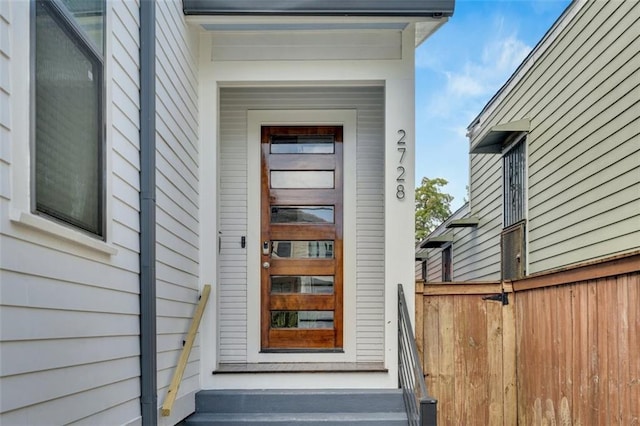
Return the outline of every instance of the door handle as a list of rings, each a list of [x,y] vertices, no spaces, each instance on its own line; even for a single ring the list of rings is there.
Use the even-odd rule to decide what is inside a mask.
[[[270,267],[270,263],[268,262],[264,262],[262,265],[263,268],[265,269],[269,269]]]

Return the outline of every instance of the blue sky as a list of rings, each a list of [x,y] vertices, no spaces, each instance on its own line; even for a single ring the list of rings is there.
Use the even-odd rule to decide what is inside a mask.
[[[462,205],[466,196],[466,186],[468,182],[468,140],[465,135],[467,127],[488,101],[505,82],[569,4],[571,0],[456,0],[454,16],[416,50],[416,186],[424,176],[431,178],[442,177],[450,182],[443,190],[455,197],[451,206],[453,212]]]

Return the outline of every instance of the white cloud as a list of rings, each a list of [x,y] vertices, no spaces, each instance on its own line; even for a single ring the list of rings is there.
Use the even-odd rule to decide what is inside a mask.
[[[477,96],[483,94],[485,91],[481,81],[476,78],[472,75],[467,73],[462,74],[446,73],[448,83],[447,88],[447,92],[459,97],[468,96]]]
[[[463,106],[468,106],[470,101],[477,101],[486,102],[506,81],[531,50],[531,47],[519,39],[516,34],[502,36],[498,30],[496,36],[487,41],[477,54],[463,63],[453,64],[455,69],[439,71],[446,77],[446,83],[444,89],[437,94],[432,94],[427,109],[427,113],[440,117],[447,117],[453,113],[458,114]]]
[[[518,39],[514,34],[508,37],[500,40],[494,40],[485,46],[483,53],[483,63],[491,74],[502,77],[506,74],[511,74],[526,57],[531,50],[531,47],[527,45],[522,41]],[[493,63],[494,69],[490,70]]]

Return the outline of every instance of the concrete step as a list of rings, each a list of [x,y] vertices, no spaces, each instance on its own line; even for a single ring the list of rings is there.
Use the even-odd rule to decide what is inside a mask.
[[[339,389],[317,390],[289,390],[207,390],[199,392],[196,397],[196,412],[231,413],[276,413],[280,412],[293,413],[316,413],[383,412],[405,412],[401,389]]]
[[[199,392],[196,396],[196,412],[184,421],[184,426],[247,426],[258,425],[281,426],[300,425],[312,426],[316,425],[407,426],[408,423],[401,391],[397,389],[346,389],[308,390],[207,390]]]
[[[353,425],[358,426],[408,426],[406,414],[402,413],[249,413],[245,414],[239,413],[197,413],[185,420],[185,426],[251,426],[255,425],[286,426],[302,425],[307,426]]]

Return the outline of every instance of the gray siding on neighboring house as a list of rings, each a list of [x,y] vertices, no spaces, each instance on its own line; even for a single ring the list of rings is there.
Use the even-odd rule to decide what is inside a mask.
[[[458,254],[454,260],[454,268],[456,275],[456,280],[466,281],[471,280],[493,280],[500,279],[500,233],[502,229],[502,169],[500,157],[495,155],[470,155],[470,202],[471,214],[478,217],[480,221],[478,228],[467,233],[460,241],[456,241],[457,250]]]
[[[478,227],[460,227],[446,228],[446,224],[453,220],[479,216],[475,212],[471,215],[467,204],[455,212],[442,224],[435,229],[429,236],[430,237],[446,234],[453,234],[453,240],[451,245],[452,251],[452,281],[489,281],[499,279],[500,275],[500,266],[499,239],[497,251],[493,244],[497,229],[501,227],[500,216],[491,215],[495,200],[482,198],[481,201],[485,202],[489,207],[480,210],[484,215]],[[417,249],[417,253],[427,256],[427,282],[440,282],[442,278],[442,254],[443,248],[429,248],[425,249]],[[420,263],[416,261],[416,278],[420,278],[421,267]]]
[[[640,2],[620,2],[586,2],[550,45],[535,61],[522,79],[502,96],[490,112],[482,116],[482,128],[523,118],[531,118],[531,130],[527,138],[528,150],[528,274],[637,249],[640,241],[640,58],[640,22]],[[472,212],[492,222],[501,215],[500,190],[500,155],[472,155]],[[494,248],[499,249],[499,232],[494,231]]]
[[[12,198],[8,176],[12,167],[22,168],[28,165],[12,163],[12,124],[24,125],[28,111],[12,110],[13,82],[16,76],[9,71],[12,55],[28,38],[28,27],[13,28],[14,9],[24,11],[15,3],[3,1],[0,5],[1,54],[0,167],[2,174],[0,194],[1,227],[0,242],[2,249],[0,280],[2,286],[0,306],[1,349],[0,373],[2,384],[0,400],[0,423],[10,425],[65,424],[123,424],[140,417],[139,384],[139,279],[138,128],[138,9],[135,2],[109,2],[108,18],[111,22],[110,55],[104,59],[110,64],[113,82],[110,86],[112,102],[106,107],[111,119],[108,129],[111,139],[110,159],[112,170],[107,171],[112,193],[106,203],[111,204],[110,243],[118,252],[111,256],[8,221]]]
[[[471,164],[470,173],[470,211],[463,216],[473,216],[479,218],[480,222],[477,227],[445,229],[441,227],[434,230],[433,234],[453,233],[452,250],[452,281],[491,281],[500,279],[500,234],[502,227],[501,164],[499,156],[489,155],[471,155],[470,160]],[[437,248],[427,249],[427,282],[439,282],[442,278],[442,248]],[[447,220],[458,218],[455,213]]]
[[[11,87],[11,80],[10,63],[12,55],[10,39],[7,35],[11,32],[11,4],[8,2],[0,2],[0,34],[3,34],[0,38],[0,198],[5,199],[9,199],[11,190],[10,185],[10,169],[11,157],[10,153],[11,117],[10,106],[12,92]]]
[[[640,2],[589,2],[578,18],[534,71],[545,82],[541,90],[546,96],[541,98],[529,152],[530,273],[630,250],[640,246],[640,113],[640,37]],[[540,98],[538,79],[531,84],[532,103]],[[555,59],[562,52],[563,60]]]
[[[381,172],[384,168],[384,89],[379,87],[347,88],[265,88],[261,89],[223,88],[220,92],[220,219],[219,225],[221,241],[219,282],[220,362],[247,362],[246,334],[246,251],[237,243],[247,231],[247,154],[246,149],[247,109],[329,109],[354,108],[358,110],[357,133],[357,227],[356,231],[357,341],[357,361],[382,361],[384,357],[384,240],[383,176]],[[345,286],[354,285],[345,281]]]
[[[157,204],[156,215],[157,333],[158,403],[163,404],[173,374],[198,300],[199,288],[199,220],[199,164],[198,119],[197,34],[185,23],[180,0],[156,2],[156,94],[156,166]],[[179,391],[178,398],[199,390],[199,339],[197,339],[189,360]],[[175,411],[181,411],[183,417],[193,409],[193,398],[189,398],[184,406],[176,405]]]

